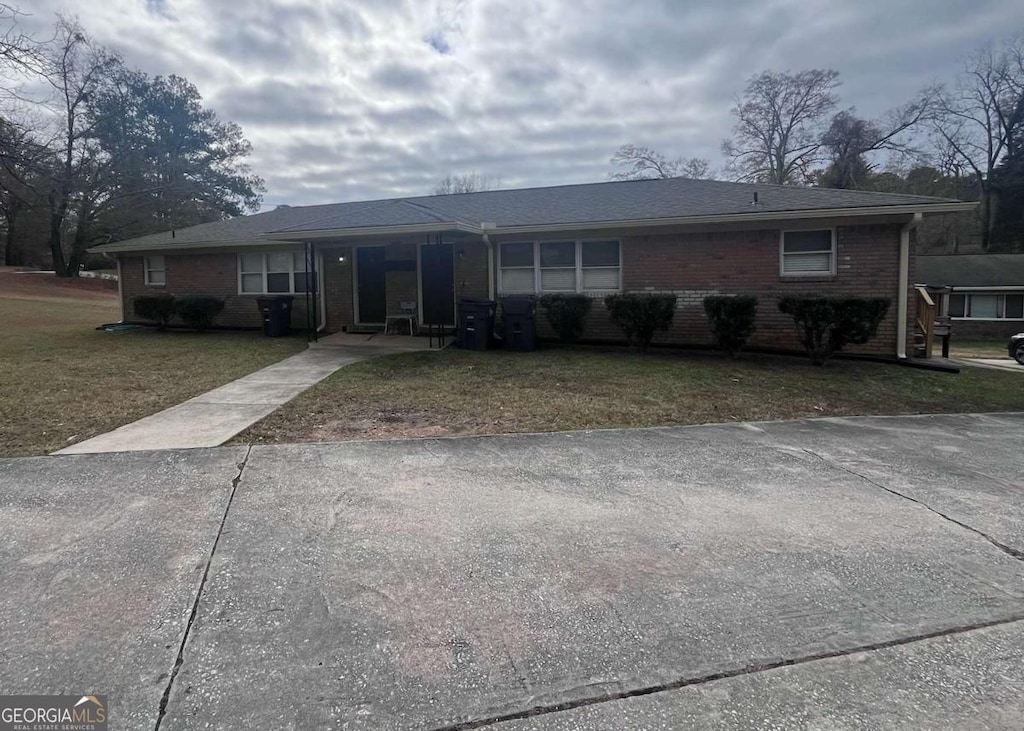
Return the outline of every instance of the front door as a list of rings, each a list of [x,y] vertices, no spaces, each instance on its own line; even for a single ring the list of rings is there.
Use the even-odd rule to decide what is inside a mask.
[[[425,244],[420,247],[421,290],[423,311],[422,320],[424,324],[454,326],[454,265],[452,244]]]
[[[385,324],[387,312],[386,285],[386,264],[385,247],[381,246],[357,247],[356,252],[358,324]]]

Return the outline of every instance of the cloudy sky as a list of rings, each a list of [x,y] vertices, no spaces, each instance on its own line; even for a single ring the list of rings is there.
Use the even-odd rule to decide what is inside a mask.
[[[428,193],[445,173],[472,171],[499,178],[503,187],[601,181],[611,172],[609,157],[624,142],[651,146],[670,156],[703,156],[721,167],[720,143],[730,133],[732,100],[752,74],[768,69],[834,68],[842,74],[842,103],[870,116],[904,102],[926,84],[953,79],[965,56],[990,41],[1024,29],[1024,3],[1016,0],[629,0],[66,0],[33,0],[19,3],[34,25],[45,26],[61,7],[76,13],[89,33],[150,75],[178,73],[192,81],[219,116],[240,123],[254,146],[252,166],[267,182],[266,204],[305,204]]]

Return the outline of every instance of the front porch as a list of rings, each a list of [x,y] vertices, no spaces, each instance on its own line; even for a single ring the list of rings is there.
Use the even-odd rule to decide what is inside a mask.
[[[431,328],[451,332],[456,326],[456,303],[462,297],[485,298],[491,296],[493,288],[489,286],[490,265],[488,247],[480,238],[457,232],[394,240],[369,239],[356,242],[317,242],[316,247],[322,268],[321,281],[324,331],[328,333],[382,333],[395,330],[407,333],[410,321],[415,324],[412,334],[427,333]]]

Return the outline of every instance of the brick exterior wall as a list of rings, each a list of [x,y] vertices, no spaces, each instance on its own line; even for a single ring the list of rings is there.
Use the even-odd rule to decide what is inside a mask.
[[[757,328],[751,346],[800,350],[792,320],[777,310],[779,296],[802,293],[890,297],[893,305],[875,340],[850,351],[891,357],[895,356],[900,225],[880,224],[837,228],[837,276],[784,278],[779,275],[779,229],[621,236],[623,292],[673,292],[679,297],[672,329],[657,336],[656,343],[682,345],[708,345],[711,339],[701,301],[709,294],[747,294],[759,297]],[[226,307],[216,324],[235,327],[258,327],[262,324],[253,296],[237,293],[237,256],[233,253],[166,255],[167,287],[148,287],[143,284],[143,257],[122,258],[123,289],[127,314],[132,312],[131,301],[137,294],[161,291],[176,294],[203,293],[225,298]],[[354,324],[353,289],[353,247],[341,245],[321,248],[327,332],[336,332]],[[486,298],[488,294],[487,248],[481,241],[454,244],[456,297]],[[399,314],[401,301],[417,299],[417,273],[392,270],[386,274],[388,313]],[[610,322],[600,297],[596,298],[585,336],[589,340],[622,341],[621,331]],[[392,261],[416,259],[416,245],[412,243],[387,244],[387,259]],[[293,326],[305,326],[304,303],[297,297]],[[538,312],[538,333],[542,338],[554,335],[542,312]],[[912,340],[915,298],[911,295],[908,316],[908,340]],[[912,255],[910,282],[914,282]]]
[[[1020,320],[988,321],[954,320],[952,322],[953,335],[951,341],[955,343],[958,338],[988,339],[1000,341],[1009,341],[1010,336],[1024,331],[1024,321]]]
[[[892,299],[890,310],[875,339],[864,346],[848,348],[849,352],[895,357],[897,328],[896,327],[900,228],[897,224],[837,227],[837,275],[793,278],[779,276],[779,229],[664,234],[621,237],[623,291],[675,293],[678,297],[675,318],[669,331],[657,335],[654,342],[667,345],[710,345],[711,339],[701,300],[711,294],[745,294],[759,297],[757,331],[750,341],[753,347],[801,350],[792,320],[778,311],[778,298],[792,294],[882,296]],[[622,333],[609,319],[600,297],[596,297],[584,338],[592,340],[622,341]],[[538,312],[538,333],[542,338],[555,336],[542,312]],[[913,323],[914,313],[908,310],[908,323]],[[912,328],[908,328],[908,341],[912,340]]]
[[[337,332],[354,323],[353,279],[353,251],[351,247],[337,247],[324,250],[322,258],[322,276],[326,314],[326,332]],[[339,261],[339,257],[344,257],[345,261]]]
[[[262,316],[256,304],[257,294],[239,294],[237,253],[233,252],[219,253],[188,253],[164,255],[167,283],[163,286],[145,285],[144,280],[144,258],[140,256],[121,257],[122,294],[126,321],[139,320],[134,313],[133,302],[136,296],[166,293],[174,295],[204,294],[225,299],[225,308],[214,320],[215,327],[240,328],[262,328]],[[304,295],[295,295],[293,303],[292,327],[306,328]]]

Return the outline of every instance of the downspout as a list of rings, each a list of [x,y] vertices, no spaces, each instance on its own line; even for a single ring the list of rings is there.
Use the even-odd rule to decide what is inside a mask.
[[[317,260],[316,265],[316,270],[317,288],[319,296],[319,322],[317,328],[318,333],[323,332],[327,326],[326,317],[326,307],[324,287],[323,261],[324,263],[323,251],[316,253]]]
[[[123,282],[120,256],[114,256],[117,266],[118,290],[120,313],[120,318],[119,323],[125,323],[125,312],[123,290]]]
[[[907,321],[909,305],[909,268],[910,246],[910,233],[921,221],[923,217],[921,212],[915,212],[910,220],[900,229],[899,273],[899,288],[897,305],[897,358],[904,361],[907,357],[906,349],[907,333]]]
[[[488,299],[493,301],[495,298],[495,258],[494,245],[489,238],[487,231],[495,227],[494,223],[481,223],[480,226],[483,232],[482,239],[487,247],[488,261]]]

